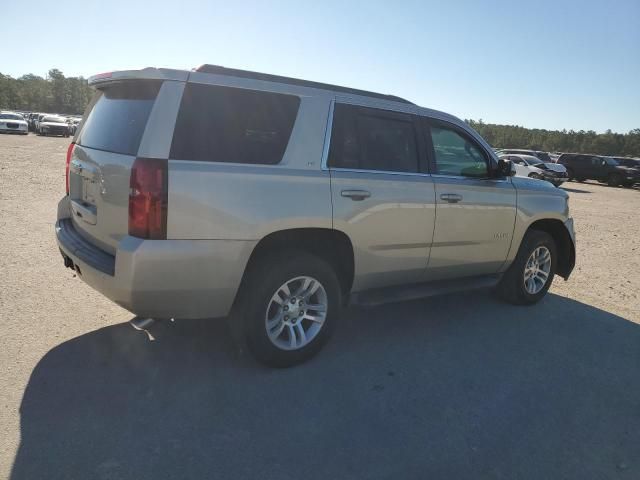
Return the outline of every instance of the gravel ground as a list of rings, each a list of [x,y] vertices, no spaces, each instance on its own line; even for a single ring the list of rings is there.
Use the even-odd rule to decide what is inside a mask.
[[[568,283],[557,278],[550,293],[537,307],[521,308],[505,305],[482,292],[448,296],[367,310],[349,309],[339,330],[323,354],[300,368],[270,371],[257,365],[231,342],[225,322],[192,321],[163,324],[154,327],[155,342],[125,324],[132,316],[87,287],[64,267],[54,241],[55,208],[64,188],[64,158],[69,139],[1,135],[0,142],[0,306],[2,329],[0,352],[0,478],[371,478],[640,478],[640,191],[589,184],[568,183],[577,234],[578,255],[576,268]]]

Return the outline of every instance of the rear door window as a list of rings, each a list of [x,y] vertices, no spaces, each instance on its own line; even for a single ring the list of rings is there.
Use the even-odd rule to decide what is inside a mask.
[[[125,83],[111,85],[97,92],[93,107],[89,112],[76,142],[83,146],[105,151],[130,155],[136,155],[152,108],[162,82],[140,81],[130,81]]]
[[[371,108],[340,104],[335,105],[328,165],[332,167],[365,170],[400,172],[409,172],[414,173],[418,171],[418,153],[415,127],[412,115]]]
[[[188,84],[185,89],[173,136],[170,159],[253,164],[277,164],[282,160],[291,135],[301,100],[297,96],[228,87],[193,84]]]

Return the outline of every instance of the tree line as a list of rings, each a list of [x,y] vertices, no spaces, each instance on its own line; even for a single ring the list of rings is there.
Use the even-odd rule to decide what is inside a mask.
[[[92,97],[93,91],[89,86],[86,79],[82,77],[65,77],[59,69],[50,69],[46,78],[31,74],[24,75],[16,79],[0,73],[0,109],[68,114],[82,114],[86,106]]]
[[[608,129],[605,133],[598,134],[594,131],[579,131],[569,130],[555,131],[540,129],[529,129],[519,126],[487,124],[482,121],[465,120],[473,128],[494,148],[517,148],[555,152],[563,152],[597,154],[602,155],[640,157],[640,128],[634,129],[625,134],[615,133]]]

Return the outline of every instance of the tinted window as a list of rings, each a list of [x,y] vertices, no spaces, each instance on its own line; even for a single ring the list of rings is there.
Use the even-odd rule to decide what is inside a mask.
[[[185,87],[179,114],[176,123],[170,157],[176,159],[257,164],[278,164],[282,159],[293,128],[299,106],[300,99],[295,96],[226,87],[190,84]]]
[[[407,172],[418,172],[418,159],[415,128],[412,117],[409,115],[369,108],[338,104],[335,107],[328,164],[332,167],[382,171]]]
[[[93,107],[88,114],[77,141],[80,145],[101,150],[131,155],[136,154],[154,102],[161,84],[157,82],[143,82],[135,81],[109,86],[96,94],[98,96]]]
[[[537,152],[536,155],[542,162],[550,163],[552,162],[551,158],[547,152]]]
[[[436,169],[436,173],[444,175],[449,175],[475,177],[488,177],[488,163],[482,149],[461,133],[453,129],[439,125],[435,125],[430,127],[435,157]]]

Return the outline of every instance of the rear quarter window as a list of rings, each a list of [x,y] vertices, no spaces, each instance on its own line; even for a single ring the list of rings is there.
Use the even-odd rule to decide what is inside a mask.
[[[97,92],[93,102],[94,106],[88,113],[76,142],[82,146],[121,154],[136,155],[152,108],[162,82],[132,81],[119,84],[111,85]]]
[[[170,159],[251,164],[277,164],[282,160],[291,135],[301,100],[297,96],[228,87],[194,84],[188,84],[185,89],[175,126],[170,155]]]

